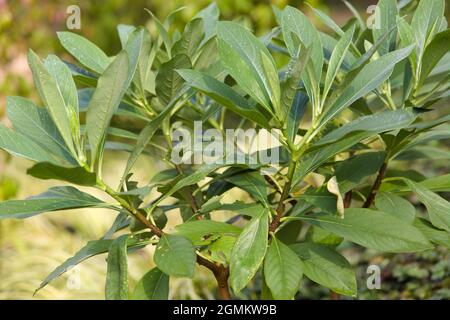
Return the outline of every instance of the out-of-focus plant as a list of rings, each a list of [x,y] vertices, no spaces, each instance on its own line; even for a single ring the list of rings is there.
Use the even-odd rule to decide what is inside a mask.
[[[333,31],[332,36],[318,31],[301,11],[289,6],[274,11],[279,26],[260,38],[236,22],[219,21],[219,9],[214,3],[199,12],[181,31],[171,27],[172,13],[162,22],[150,12],[158,30],[154,37],[146,28],[122,24],[117,27],[122,50],[114,56],[108,56],[92,42],[74,33],[62,32],[57,35],[61,43],[80,65],[66,63],[53,54],[42,61],[31,49],[28,56],[36,87],[45,105],[43,109],[23,97],[8,97],[7,111],[14,128],[0,126],[0,147],[13,155],[36,161],[27,173],[40,179],[54,179],[99,189],[112,198],[111,202],[105,202],[72,186],[53,187],[44,193],[25,200],[11,200],[0,203],[0,218],[26,218],[44,212],[77,208],[104,207],[118,212],[116,220],[104,237],[92,241],[51,273],[41,284],[40,289],[73,266],[94,255],[108,253],[108,269],[105,289],[106,299],[167,299],[169,277],[194,277],[196,263],[209,269],[217,281],[218,298],[229,299],[249,286],[256,273],[263,272],[260,298],[289,299],[295,297],[303,276],[340,294],[355,296],[357,291],[354,271],[337,247],[344,239],[383,252],[415,252],[431,249],[436,245],[450,247],[450,203],[436,193],[450,190],[449,175],[418,178],[407,171],[389,171],[390,163],[401,157],[412,158],[430,141],[450,138],[448,127],[449,115],[430,120],[423,116],[435,112],[432,106],[448,96],[448,31],[444,14],[444,1],[422,0],[411,16],[404,16],[395,0],[380,0],[379,17],[375,28],[369,30],[355,9],[356,18],[341,28],[321,11],[314,9],[315,14]],[[228,120],[239,117],[240,125],[275,131],[278,137],[279,162],[274,168],[263,162],[252,163],[216,162],[195,164],[175,162],[172,156],[177,147],[171,128],[180,124],[195,132],[194,121],[201,121],[205,128],[218,130],[225,138]],[[126,253],[150,245],[155,245],[154,261],[157,267],[148,271],[129,295]],[[165,161],[169,168],[157,174],[142,187],[130,179],[135,162],[144,152]],[[131,153],[116,189],[105,182],[102,163],[108,156],[107,150],[122,150]],[[226,203],[223,198],[232,187],[250,194],[252,201]],[[418,215],[413,205],[402,196],[412,193],[427,207],[428,217]],[[168,216],[179,213],[183,221],[172,230],[165,228]],[[218,221],[214,215],[220,209],[233,213],[229,221]],[[274,54],[284,56],[290,63],[278,67],[273,58]],[[127,117],[138,120],[141,126],[128,127]],[[161,192],[157,199],[147,199],[153,188]],[[250,151],[240,151],[244,158],[252,157]]]

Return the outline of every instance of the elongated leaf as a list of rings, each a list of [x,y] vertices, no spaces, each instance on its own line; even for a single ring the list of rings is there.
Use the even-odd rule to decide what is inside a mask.
[[[391,29],[396,27],[396,21],[398,13],[397,5],[396,0],[380,0],[377,5],[378,20],[372,31],[374,40],[375,41],[382,37],[384,33],[389,32]],[[394,32],[389,34],[387,40],[383,42],[378,50],[379,54],[383,55],[391,51],[395,47],[396,37],[396,32]]]
[[[97,87],[89,103],[86,118],[86,129],[89,142],[91,149],[91,159],[92,165],[96,160],[98,155],[101,154],[102,145],[107,128],[114,113],[117,109],[128,86],[129,60],[128,55],[126,51],[122,51],[108,67],[99,79]]]
[[[300,182],[307,174],[315,170],[332,157],[339,153],[344,151],[353,146],[362,140],[372,135],[370,132],[354,132],[341,139],[341,140],[335,143],[325,145],[318,148],[310,152],[303,157],[297,164],[297,169],[294,174],[293,186]]]
[[[63,99],[65,103],[65,107],[69,114],[75,117],[76,121],[78,121],[78,106],[79,108],[77,89],[70,70],[69,67],[56,56],[54,55],[50,55],[44,60],[44,64],[49,73],[51,74],[54,79]]]
[[[183,69],[185,70],[178,70],[178,72],[188,85],[202,92],[212,98],[225,107],[238,114],[257,123],[265,128],[269,128],[268,120],[247,100],[236,92],[234,89],[210,76],[211,75],[194,70]]]
[[[131,25],[119,24],[117,27],[117,29],[119,37],[122,47],[122,49],[125,48],[126,44],[127,43],[130,36],[133,31],[136,30],[136,27]]]
[[[94,44],[85,38],[81,36],[74,33],[68,32],[58,32],[57,34],[60,41],[63,47],[71,54],[82,64],[86,67],[100,74],[106,69],[110,61],[106,54]]]
[[[96,198],[73,187],[66,186],[64,187],[52,187],[47,191],[39,195],[31,197],[25,200],[12,200],[0,202],[0,219],[11,218],[19,219],[26,218],[45,212],[91,207],[103,207],[107,204]]]
[[[46,150],[38,144],[29,139],[28,137],[20,133],[10,129],[1,124],[0,125],[0,148],[15,156],[21,157],[35,161],[40,162],[46,161],[51,162],[58,163],[57,159],[55,158]]]
[[[236,23],[223,21],[218,23],[217,27],[218,47],[222,63],[229,73],[236,81],[242,89],[270,112],[273,107],[277,115],[281,117],[280,100],[280,90],[277,70],[274,60],[265,46],[249,31]]]
[[[357,292],[357,286],[355,273],[346,259],[337,252],[327,246],[311,243],[300,243],[289,246],[299,256],[303,263],[303,271],[305,275],[313,281],[319,284],[329,288],[335,292],[343,295],[356,296]]]
[[[422,202],[426,207],[432,224],[438,228],[443,229],[450,232],[450,203],[446,200],[437,194],[429,190],[421,185],[410,180],[406,180],[407,184],[416,194],[420,202]]]
[[[383,192],[379,192],[375,199],[375,205],[378,210],[391,214],[396,217],[405,221],[406,222],[411,223],[414,221],[416,213],[414,206],[409,202],[405,199],[397,195],[391,193]]]
[[[246,191],[256,200],[259,201],[267,207],[269,207],[269,203],[267,197],[267,188],[265,180],[263,176],[258,172],[248,172],[246,173],[234,175],[225,179],[225,180]]]
[[[128,299],[128,273],[127,250],[127,239],[129,235],[125,234],[113,240],[110,246],[107,261],[107,270],[105,290],[105,294],[106,300],[124,300]]]
[[[317,17],[327,26],[331,29],[338,35],[341,37],[343,36],[345,32],[337,24],[333,19],[322,11],[314,7],[307,3],[307,4]]]
[[[193,277],[196,260],[195,250],[191,242],[187,239],[183,237],[174,235],[163,235],[160,239],[155,251],[154,258],[154,262],[161,271],[171,276],[178,277]]]
[[[283,115],[285,117],[287,116],[292,117],[291,123],[295,118],[296,114],[295,113],[291,115],[291,111],[293,111],[293,103],[297,95],[299,87],[303,72],[310,58],[310,48],[306,49],[302,47],[298,55],[292,58],[288,65],[287,70],[285,74],[285,79],[283,83],[282,82],[281,100]]]
[[[53,179],[66,181],[72,183],[85,186],[94,186],[96,183],[96,174],[91,172],[86,171],[86,169],[82,167],[64,167],[58,166],[48,162],[42,162],[34,165],[34,166],[27,170],[27,174],[43,180]]]
[[[370,152],[359,154],[340,163],[335,168],[335,173],[339,184],[339,188],[343,194],[345,193],[358,186],[359,186],[363,179],[378,172],[386,157],[386,152],[382,151],[378,152]]]
[[[420,76],[419,85],[423,84],[428,76],[437,64],[443,57],[446,54],[450,51],[450,29],[449,29],[437,34],[426,48],[424,53],[421,71]]]
[[[199,242],[203,241],[205,236],[214,235],[239,235],[243,229],[227,223],[217,221],[209,220],[197,220],[184,223],[176,226],[175,230],[175,234],[182,236],[190,240],[195,244]]]
[[[344,109],[360,98],[364,96],[379,87],[385,80],[389,78],[396,64],[410,55],[413,48],[412,46],[408,47],[391,52],[368,64],[363,67],[356,77],[352,80],[350,84],[346,84],[346,88],[342,92],[333,104],[325,111],[324,115],[321,119],[321,125],[323,125],[333,118]]]
[[[169,278],[166,274],[162,272],[157,268],[153,268],[144,275],[139,281],[136,285],[135,289],[132,295],[131,299],[136,300],[167,300],[169,292]]]
[[[422,218],[416,218],[414,221],[414,226],[419,230],[432,242],[436,244],[441,245],[449,249],[450,249],[450,233],[436,228],[427,220]]]
[[[290,141],[294,142],[299,128],[300,122],[306,111],[309,99],[307,95],[302,93],[303,92],[298,91],[295,96],[294,100],[291,106],[287,119],[286,127],[287,135]]]
[[[334,215],[324,215],[318,214],[294,218],[305,220],[319,227],[365,247],[371,248],[385,252],[412,252],[421,251],[432,248],[432,246],[422,233],[410,224],[388,214],[370,209],[354,208],[345,209],[345,218],[342,219]]]
[[[201,181],[211,173],[220,168],[227,165],[221,164],[208,164],[201,167],[194,173],[180,180],[162,196],[157,201],[152,204],[151,209],[155,208],[160,202],[169,197],[176,192],[182,188],[188,186],[193,185]]]
[[[216,28],[220,13],[219,9],[216,3],[217,2],[212,2],[212,3],[197,13],[194,19],[197,18],[201,18],[203,21],[203,25],[205,34],[202,45],[203,44],[205,43],[209,40],[215,35],[217,31]]]
[[[106,253],[109,249],[113,240],[105,240],[96,240],[90,241],[73,256],[65,261],[51,272],[44,280],[36,290],[36,292],[44,287],[49,283],[63,274],[71,268],[86,260],[87,259],[96,255]],[[149,243],[148,241],[139,239],[137,236],[133,238],[129,238],[127,242],[128,250],[137,249],[143,247]]]
[[[264,273],[265,281],[272,294],[273,298],[281,300],[286,300],[293,299],[300,286],[302,275],[303,266],[302,262],[295,253],[286,245],[272,236],[272,240],[267,252],[264,262]]]
[[[156,77],[156,93],[158,97],[164,105],[168,105],[173,98],[177,95],[183,84],[183,78],[178,74],[177,69],[191,69],[192,67],[189,57],[183,54],[180,54],[175,56],[170,60],[161,65],[159,69],[158,73]]]
[[[360,117],[353,121],[337,129],[332,131],[319,140],[315,145],[321,145],[337,141],[351,132],[362,131],[367,131],[375,134],[406,127],[412,123],[415,120],[416,116],[415,112],[410,110],[394,110],[396,111],[387,110],[376,114]]]
[[[315,77],[316,79],[320,79],[323,63],[323,51],[320,38],[318,32],[306,16],[299,10],[290,6],[286,6],[282,14],[282,25],[283,36],[288,50],[291,56],[295,56],[298,49],[298,45],[292,35],[292,33],[296,35],[306,47],[311,47],[311,57],[313,57],[313,61]]]
[[[208,248],[211,253],[211,258],[214,260],[228,265],[228,264],[230,260],[232,249],[237,239],[236,237],[232,236],[225,235],[223,236],[222,236],[217,240],[210,244]]]
[[[352,41],[353,36],[355,28],[353,27],[344,33],[345,34],[341,37],[333,51],[328,65],[323,92],[323,98],[325,99],[328,94],[332,84],[344,60],[349,47]]]
[[[178,54],[183,54],[193,59],[195,54],[203,40],[204,36],[204,32],[203,19],[199,18],[195,18],[187,24],[183,33],[178,41],[174,43],[171,52],[174,57]]]
[[[70,115],[59,87],[53,76],[49,73],[40,59],[31,49],[28,55],[29,64],[32,71],[36,87],[53,120],[65,142],[66,145],[73,155],[77,155],[76,154],[72,137],[72,133]]]
[[[261,265],[267,250],[268,238],[268,219],[269,211],[265,209],[258,214],[254,216],[246,226],[237,240],[232,250],[230,262],[230,283],[233,289],[238,292],[246,286],[253,277]]]
[[[134,82],[138,87],[141,91],[141,95],[145,96],[145,91],[149,91],[154,93],[156,93],[149,88],[149,80],[151,68],[153,61],[154,56],[151,56],[152,50],[152,42],[150,32],[146,28],[142,28],[142,45],[136,70],[135,75]]]
[[[148,52],[141,52],[144,44],[144,28],[138,28],[132,32],[129,37],[124,50],[127,52],[129,61],[128,66],[128,74],[126,82],[127,83],[126,87],[128,87],[132,80],[136,72],[138,65],[140,61],[141,55],[148,54],[150,49],[151,48],[146,48]],[[147,59],[149,57],[144,57]],[[140,79],[143,81],[144,79]]]
[[[37,144],[41,145],[43,149],[47,150],[59,160],[63,164],[69,164],[74,165],[78,162],[74,159],[54,123],[50,115],[46,109],[37,107],[34,103],[29,100],[19,97],[7,97],[7,111],[8,117],[13,124],[15,130],[19,132]],[[18,138],[15,142],[20,143],[20,138]],[[38,148],[36,152],[40,149]]]
[[[436,23],[440,21],[444,14],[445,0],[421,0],[418,5],[417,9],[414,13],[411,23],[412,30],[414,30],[414,34],[416,41],[417,45],[417,56],[421,57],[428,41],[429,37],[433,35],[432,32]]]

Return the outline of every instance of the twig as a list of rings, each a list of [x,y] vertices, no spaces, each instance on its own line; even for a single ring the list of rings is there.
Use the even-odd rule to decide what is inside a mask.
[[[387,167],[387,162],[384,162],[379,171],[374,183],[368,196],[366,200],[363,205],[363,208],[368,208],[372,205],[381,185],[381,183],[385,175]]]

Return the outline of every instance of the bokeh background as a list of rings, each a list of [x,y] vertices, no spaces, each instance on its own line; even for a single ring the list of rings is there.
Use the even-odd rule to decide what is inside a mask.
[[[32,80],[26,57],[27,52],[30,47],[42,57],[54,53],[70,61],[71,57],[63,50],[56,37],[56,32],[66,30],[67,7],[76,3],[81,9],[81,30],[75,31],[88,38],[111,56],[121,49],[115,26],[120,23],[153,26],[144,8],[148,8],[161,19],[174,9],[185,6],[184,10],[175,16],[175,25],[181,27],[200,9],[210,4],[208,0],[130,0],[90,1],[0,0],[0,122],[8,123],[5,113],[6,96],[13,95],[27,96],[38,103],[39,99],[33,87]],[[26,220],[0,221],[0,299],[103,299],[104,282],[106,270],[105,256],[97,256],[86,261],[46,287],[33,297],[33,293],[47,274],[77,251],[89,240],[101,237],[115,218],[114,213],[100,209],[44,214]],[[384,255],[348,244],[343,253],[357,269],[358,275],[359,299],[450,299],[450,253],[442,249],[417,254],[397,255]],[[302,1],[275,0],[271,1],[231,0],[218,0],[223,19],[245,19],[260,36],[276,24],[270,4],[282,7],[288,4],[302,9],[318,26],[322,27]],[[31,163],[25,160],[13,159],[0,149],[0,200],[23,198],[40,193],[57,184],[57,181],[42,181],[28,176],[24,173]],[[174,298],[188,299],[213,298],[214,282],[208,272],[201,272],[195,280],[183,279],[171,280],[171,293]],[[152,266],[150,248],[131,254],[129,259],[130,287]],[[341,1],[310,0],[309,3],[326,12],[341,24],[351,17],[351,13]],[[323,288],[304,280],[299,298],[308,299],[344,299]],[[105,171],[107,181],[116,181],[126,158],[126,154],[112,153],[106,158]],[[382,290],[366,290],[366,269],[369,264],[379,264],[382,269]],[[144,182],[160,170],[159,164],[142,158],[137,165],[136,179]],[[432,167],[425,162],[414,163],[414,170],[432,175],[448,172],[448,159],[436,162]],[[364,14],[368,6],[378,1],[355,0],[350,2]]]

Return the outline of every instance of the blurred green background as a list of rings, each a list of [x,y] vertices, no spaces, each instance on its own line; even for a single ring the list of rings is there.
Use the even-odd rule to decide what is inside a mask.
[[[70,61],[71,57],[63,50],[56,37],[56,32],[66,30],[67,7],[76,4],[81,8],[81,30],[74,30],[95,43],[111,56],[121,49],[116,30],[117,23],[152,26],[149,16],[143,9],[148,8],[157,16],[162,19],[174,9],[185,6],[183,10],[175,16],[175,26],[182,27],[197,11],[211,3],[206,0],[189,1],[185,0],[148,0],[76,1],[0,0],[0,122],[8,123],[5,114],[6,95],[26,96],[39,101],[32,84],[31,73],[28,69],[26,55],[30,47],[42,57],[52,52]],[[34,291],[49,272],[83,246],[86,241],[101,237],[115,218],[113,213],[101,209],[59,213],[49,213],[24,220],[0,222],[0,299],[31,299]],[[342,252],[358,270],[359,299],[406,299],[423,298],[450,299],[450,254],[444,250],[426,252],[416,255],[383,255],[351,245]],[[71,270],[35,295],[34,299],[102,299],[106,269],[105,256],[97,256]],[[217,2],[223,19],[245,19],[260,36],[276,24],[270,4],[282,7],[288,4],[300,8],[318,24],[303,1],[276,0],[272,1],[224,0]],[[0,200],[23,198],[43,192],[57,182],[40,181],[25,174],[30,162],[14,159],[0,150]],[[171,280],[171,297],[185,299],[213,298],[214,281],[208,272],[202,272],[195,280],[183,279]],[[131,287],[151,266],[151,248],[131,254],[129,262]],[[310,4],[326,12],[342,25],[352,14],[341,1],[309,0]],[[368,264],[379,264],[382,268],[382,290],[366,290],[366,269]],[[304,280],[299,298],[339,298],[328,290]],[[105,172],[112,172],[105,180],[115,181],[124,164],[125,154],[113,153],[107,159]],[[141,182],[149,178],[159,170],[158,164],[141,158],[136,176]],[[376,4],[377,0],[371,1],[349,1],[364,14],[369,5]],[[445,160],[434,169],[419,163],[417,170],[433,170],[432,175],[449,167]]]

